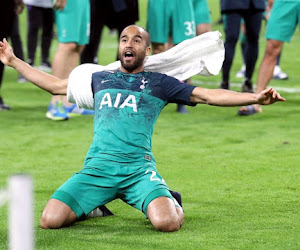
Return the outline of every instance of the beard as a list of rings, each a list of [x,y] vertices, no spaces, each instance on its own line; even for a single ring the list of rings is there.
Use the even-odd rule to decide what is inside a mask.
[[[135,60],[132,62],[126,63],[125,58],[124,60],[124,56],[123,58],[119,52],[119,56],[121,63],[122,67],[128,71],[128,72],[132,72],[143,65],[144,61],[144,60],[146,56],[145,54],[141,54],[137,55]]]

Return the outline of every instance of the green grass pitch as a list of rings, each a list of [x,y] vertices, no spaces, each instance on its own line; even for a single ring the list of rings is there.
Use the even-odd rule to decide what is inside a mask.
[[[29,173],[34,177],[35,241],[36,249],[300,249],[300,84],[299,66],[300,62],[300,36],[298,27],[292,41],[284,45],[281,63],[282,69],[289,74],[289,80],[284,81],[272,80],[270,85],[281,89],[281,95],[288,100],[284,103],[278,103],[264,108],[264,112],[250,117],[238,117],[237,112],[238,108],[224,108],[199,105],[194,108],[188,108],[189,115],[180,115],[175,112],[175,105],[167,105],[157,122],[153,138],[153,150],[159,171],[171,188],[182,193],[185,216],[185,223],[180,231],[173,233],[163,233],[155,231],[143,214],[118,200],[111,202],[108,206],[116,215],[111,217],[92,219],[78,223],[71,227],[57,230],[44,230],[39,227],[39,220],[43,209],[51,194],[68,178],[82,167],[84,158],[92,139],[93,117],[77,117],[65,122],[53,122],[44,117],[50,98],[49,94],[28,83],[22,84],[17,83],[17,73],[6,68],[1,94],[12,108],[10,112],[0,112],[0,189],[5,188],[10,175],[16,173]],[[106,28],[101,44],[99,55],[100,63],[104,65],[115,60],[117,48],[117,37],[110,35]],[[0,249],[8,249],[8,205],[0,207]],[[207,88],[217,88],[221,78],[221,74],[213,77],[194,76],[191,81]],[[232,89],[240,92],[241,80],[234,76],[241,66],[241,55],[238,43],[231,73],[232,82],[239,84]],[[212,12],[213,30],[218,30],[223,34],[223,26],[215,24],[219,17],[219,0],[208,0]],[[257,79],[257,71],[263,56],[265,47],[265,25],[263,23],[260,40],[260,51],[253,81]],[[147,0],[140,0],[140,25],[145,26]],[[21,15],[22,37],[26,49],[26,12]],[[52,58],[57,47],[57,41],[54,40],[51,51]]]

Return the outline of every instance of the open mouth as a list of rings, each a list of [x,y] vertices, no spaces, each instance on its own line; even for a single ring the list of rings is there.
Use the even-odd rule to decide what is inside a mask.
[[[134,58],[134,56],[133,52],[128,51],[124,53],[126,54],[124,56],[125,60],[130,60]]]

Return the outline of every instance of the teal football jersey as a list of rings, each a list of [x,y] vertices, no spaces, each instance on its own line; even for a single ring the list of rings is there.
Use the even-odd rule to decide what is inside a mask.
[[[195,87],[163,74],[150,72],[141,72],[137,74],[127,74],[119,71],[115,72],[102,71],[92,74],[92,87],[95,103],[94,132],[94,138],[86,157],[85,161],[85,165],[94,168],[100,165],[123,164],[132,164],[137,165],[147,161],[155,163],[151,150],[154,125],[161,111],[167,103],[179,103],[194,106],[190,101],[190,97],[191,93]]]

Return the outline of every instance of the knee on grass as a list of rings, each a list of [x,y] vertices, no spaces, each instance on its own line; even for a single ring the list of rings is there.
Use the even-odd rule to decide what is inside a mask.
[[[151,222],[154,227],[159,231],[166,232],[172,232],[177,231],[181,228],[181,224],[182,224],[177,216],[176,217],[172,216],[166,216],[162,218],[155,217],[157,218],[152,218]]]
[[[58,214],[54,214],[46,213],[44,212],[40,220],[40,226],[44,229],[56,229],[64,227],[69,226],[75,222],[75,219],[71,218],[63,217]]]
[[[55,228],[55,225],[57,225],[57,222],[55,222],[55,220],[49,216],[45,215],[42,215],[41,219],[40,220],[40,224],[41,228],[45,229],[58,228],[57,226]]]

